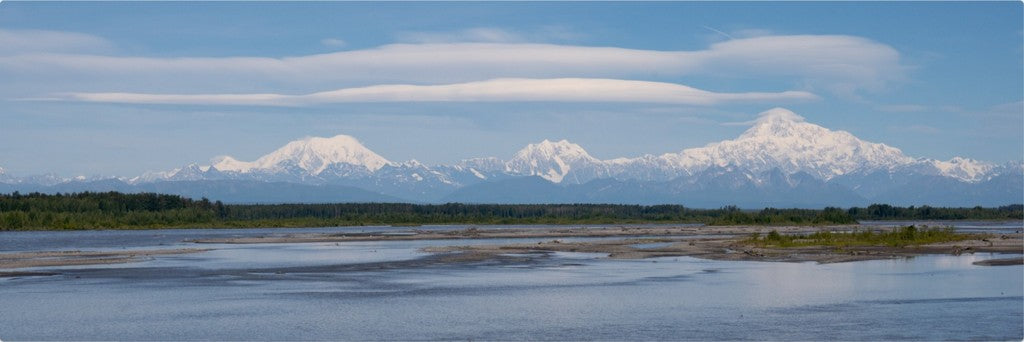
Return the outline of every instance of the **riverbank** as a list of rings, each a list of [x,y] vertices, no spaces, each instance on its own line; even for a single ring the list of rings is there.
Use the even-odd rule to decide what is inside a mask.
[[[783,234],[799,234],[810,233],[822,230],[847,230],[856,229],[856,225],[818,226],[780,226],[776,227],[760,226],[669,226],[647,227],[603,227],[595,228],[575,227],[571,228],[555,227],[521,228],[487,228],[471,227],[459,230],[436,231],[415,229],[407,230],[393,230],[373,232],[326,234],[289,234],[281,236],[246,237],[236,238],[200,239],[190,241],[205,244],[309,243],[317,242],[384,241],[481,239],[538,238],[569,238],[582,237],[589,238],[657,236],[687,236],[710,235],[730,236],[745,235],[755,233],[766,234],[773,230]],[[872,229],[892,230],[886,227],[873,227]]]
[[[539,252],[572,252],[607,253],[609,258],[622,259],[639,259],[676,256],[685,256],[716,260],[788,262],[808,262],[829,263],[902,258],[928,254],[949,254],[954,255],[978,253],[1022,253],[1022,240],[1019,235],[991,241],[971,240],[916,246],[897,247],[883,246],[859,246],[842,248],[815,246],[784,248],[772,247],[757,247],[744,243],[745,239],[734,237],[689,239],[669,238],[643,238],[586,242],[566,242],[555,240],[533,244],[515,244],[430,247],[423,250],[433,253],[469,252],[478,255],[497,255]],[[1021,259],[1008,259],[979,265],[989,266],[1022,264]],[[657,245],[648,248],[644,245]]]
[[[956,255],[978,253],[1024,254],[1024,234],[956,234],[964,240],[928,244],[896,246],[863,245],[859,246],[813,246],[782,247],[766,245],[750,238],[755,235],[764,236],[774,231],[785,236],[807,235],[825,231],[835,233],[870,230],[876,232],[894,231],[897,227],[843,225],[839,226],[789,226],[777,227],[755,226],[677,226],[584,228],[580,227],[490,228],[471,227],[457,230],[384,230],[376,232],[314,233],[240,237],[195,239],[184,241],[212,247],[210,248],[148,249],[101,251],[32,251],[0,254],[0,277],[32,275],[14,270],[35,267],[93,265],[138,262],[162,255],[208,252],[217,244],[340,243],[347,242],[436,240],[447,241],[446,245],[423,248],[432,263],[464,263],[507,259],[516,255],[561,252],[603,253],[612,259],[640,259],[677,256],[684,256],[715,260],[834,263],[868,260],[904,258],[928,254]],[[975,264],[987,266],[1021,265],[1024,261],[1021,257],[981,261]],[[460,241],[505,239],[505,243],[463,245]],[[532,239],[532,242],[507,242],[508,239]]]
[[[828,263],[911,257],[926,254],[1001,253],[1024,253],[1024,234],[986,235],[982,234],[962,235],[967,240],[908,246],[858,246],[840,247],[826,246],[778,247],[764,246],[750,243],[748,236],[755,234],[763,235],[773,231],[786,235],[807,234],[824,231],[839,232],[868,229],[885,232],[895,229],[890,227],[844,225],[819,227],[797,226],[773,227],[755,226],[687,227],[554,228],[508,229],[471,228],[449,231],[424,231],[420,230],[335,234],[300,234],[280,236],[194,240],[198,243],[240,244],[426,240],[501,239],[536,238],[553,240],[536,243],[520,243],[464,246],[456,245],[424,248],[429,253],[464,253],[476,260],[510,254],[545,252],[580,252],[608,254],[609,258],[634,259],[673,256],[686,256],[717,260],[730,260]],[[566,242],[561,240],[567,238],[608,238],[621,237],[623,239]],[[983,264],[998,265],[1014,264],[1015,260]]]

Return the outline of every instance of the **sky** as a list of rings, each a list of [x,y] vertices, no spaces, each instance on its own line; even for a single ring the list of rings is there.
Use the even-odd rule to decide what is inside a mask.
[[[999,163],[1024,159],[1024,5],[1020,2],[417,2],[24,2],[0,1],[0,166],[12,175],[125,176],[170,169],[224,155],[251,161],[293,140],[311,136],[351,135],[390,161],[417,160],[426,164],[452,163],[465,158],[492,156],[507,159],[527,144],[547,139],[573,141],[599,159],[669,153],[739,136],[760,112],[776,107],[788,108],[815,124],[902,149],[908,156],[946,160],[958,156]]]

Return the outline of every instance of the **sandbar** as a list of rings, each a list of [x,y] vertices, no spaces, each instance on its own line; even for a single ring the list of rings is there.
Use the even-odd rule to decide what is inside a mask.
[[[925,254],[1024,253],[1024,234],[985,235],[976,239],[944,243],[900,247],[882,246],[864,246],[844,247],[814,246],[787,248],[751,246],[743,241],[752,233],[765,234],[773,230],[783,234],[805,234],[820,231],[847,231],[861,229],[888,231],[896,227],[844,225],[840,226],[700,226],[568,228],[562,227],[515,229],[471,227],[463,230],[435,231],[418,230],[325,234],[300,234],[277,236],[195,240],[199,243],[245,244],[266,243],[432,240],[536,238],[552,240],[533,243],[519,243],[461,246],[457,245],[423,248],[428,253],[452,254],[451,260],[468,259],[477,260],[505,255],[526,253],[571,252],[604,253],[610,258],[623,259],[640,259],[657,257],[686,256],[717,260],[727,260],[828,263],[912,257]],[[564,242],[562,238],[595,238],[622,237],[622,239]],[[1000,261],[981,265],[993,265],[1007,263]],[[644,244],[658,244],[653,249]]]
[[[126,263],[140,261],[150,256],[196,253],[210,250],[208,249],[184,248],[179,249],[132,250],[120,251],[41,251],[6,253],[0,253],[0,270],[34,267],[88,265]],[[0,272],[0,276],[12,276],[27,275],[22,272]]]

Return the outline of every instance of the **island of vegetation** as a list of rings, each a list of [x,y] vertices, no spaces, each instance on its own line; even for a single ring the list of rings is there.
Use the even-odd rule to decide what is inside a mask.
[[[714,209],[698,209],[677,205],[555,204],[471,204],[345,203],[323,204],[227,204],[206,199],[195,200],[174,195],[146,193],[90,192],[64,194],[16,193],[0,195],[0,230],[155,229],[162,228],[310,227],[381,225],[410,226],[433,224],[570,224],[697,223],[714,226],[733,225],[831,225],[854,224],[861,220],[1018,220],[1024,218],[1024,205],[1016,204],[992,208],[897,207],[885,204],[874,204],[865,208],[781,209],[744,210],[731,206]]]

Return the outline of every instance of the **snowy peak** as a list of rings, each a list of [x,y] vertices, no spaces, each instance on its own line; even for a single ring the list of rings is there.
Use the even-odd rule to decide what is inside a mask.
[[[173,175],[169,176],[168,180],[199,180],[204,179],[205,173],[210,168],[197,165],[199,164],[192,163],[176,171]]]
[[[498,171],[504,169],[504,163],[501,159],[494,157],[482,157],[476,158],[465,159],[459,162],[456,166],[457,167],[465,169],[472,169],[488,171]]]
[[[836,142],[843,142],[850,139],[857,140],[854,136],[844,131],[833,131],[821,126],[806,122],[805,118],[789,110],[777,107],[760,113],[757,119],[753,121],[753,125],[738,137],[737,140],[752,139],[775,140],[788,138],[792,139],[818,141],[830,137],[840,136]]]
[[[556,142],[544,139],[541,143],[530,144],[515,154],[511,160],[506,163],[505,170],[510,173],[528,175],[537,175],[556,183],[560,183],[567,174],[575,168],[580,169],[602,164],[601,161],[591,156],[581,147],[564,139]]]
[[[247,172],[255,167],[255,163],[250,162],[246,162],[240,161],[230,156],[219,156],[211,159],[211,163],[212,167],[222,171]]]
[[[743,133],[740,138],[749,138],[759,136],[766,136],[783,137],[788,136],[805,131],[811,126],[820,128],[820,126],[813,125],[805,122],[803,117],[787,109],[776,107],[759,114],[752,127]]]
[[[592,157],[580,146],[563,139],[559,141],[555,142],[546,139],[541,142],[534,144],[530,144],[516,153],[512,160],[530,160],[534,161],[543,160],[552,160],[559,159],[568,162],[572,162],[580,160],[597,161]]]
[[[839,175],[865,170],[890,169],[903,164],[912,163],[913,159],[903,155],[901,150],[883,144],[866,142],[845,131],[833,131],[820,126],[805,122],[803,117],[783,108],[775,108],[761,113],[753,126],[735,140],[727,140],[700,148],[687,149],[675,156],[664,156],[670,160],[675,160],[681,167],[698,170],[710,166],[736,165],[755,172],[764,172],[776,167],[788,173],[805,172],[819,179],[827,180]]]
[[[370,172],[376,171],[385,165],[394,165],[391,162],[363,146],[357,139],[346,135],[339,135],[330,138],[312,137],[290,142],[277,150],[261,157],[253,162],[242,162],[230,157],[222,157],[215,161],[213,167],[221,171],[250,172],[255,170],[273,172],[283,171],[292,168],[298,168],[307,172],[311,175],[318,175],[333,164],[347,164],[363,167]]]
[[[940,174],[947,177],[951,177],[970,182],[974,182],[982,180],[983,176],[996,168],[996,165],[967,158],[955,157],[948,161],[930,160],[931,164],[938,170]]]

